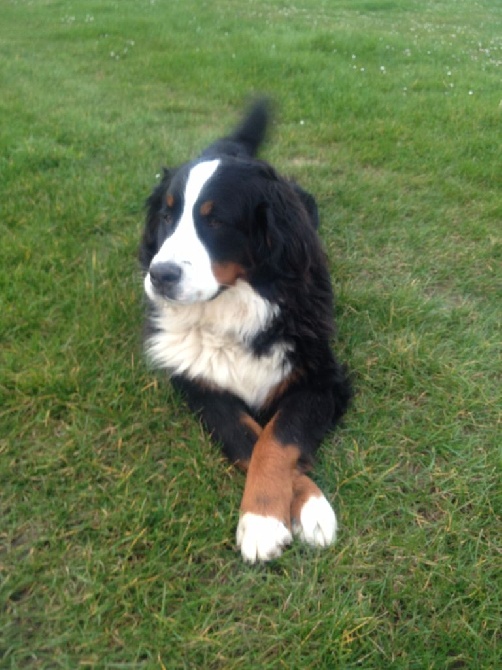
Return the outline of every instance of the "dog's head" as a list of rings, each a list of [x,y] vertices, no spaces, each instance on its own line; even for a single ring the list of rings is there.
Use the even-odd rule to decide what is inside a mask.
[[[239,279],[255,282],[269,279],[271,272],[287,272],[291,269],[292,257],[299,254],[305,259],[309,256],[298,245],[304,245],[309,235],[305,228],[314,230],[313,219],[298,189],[279,177],[267,163],[249,158],[225,156],[219,158],[201,159],[173,171],[166,171],[164,178],[150,198],[147,221],[140,256],[145,273],[145,292],[152,301],[167,300],[187,304],[210,300]],[[298,228],[303,228],[302,234],[294,233]]]

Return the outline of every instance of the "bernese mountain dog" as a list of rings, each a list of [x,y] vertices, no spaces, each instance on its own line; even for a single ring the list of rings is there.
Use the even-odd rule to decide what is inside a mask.
[[[243,558],[250,563],[277,558],[295,535],[312,546],[325,547],[334,541],[337,528],[336,514],[316,484],[306,475],[323,436],[338,423],[348,406],[352,392],[346,368],[337,361],[330,346],[334,331],[332,290],[326,261],[318,235],[318,211],[314,198],[293,181],[280,176],[272,166],[254,156],[266,133],[270,112],[267,100],[256,100],[234,133],[212,144],[197,158],[174,169],[166,169],[160,182],[147,201],[147,216],[140,251],[148,309],[145,349],[151,363],[166,373],[230,460],[247,473],[236,536]]]

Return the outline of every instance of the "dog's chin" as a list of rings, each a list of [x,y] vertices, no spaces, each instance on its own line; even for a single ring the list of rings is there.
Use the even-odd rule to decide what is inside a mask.
[[[214,291],[210,293],[206,292],[203,293],[199,292],[192,295],[183,295],[172,297],[166,297],[165,300],[171,304],[188,305],[210,302],[216,299],[227,287],[221,286]]]

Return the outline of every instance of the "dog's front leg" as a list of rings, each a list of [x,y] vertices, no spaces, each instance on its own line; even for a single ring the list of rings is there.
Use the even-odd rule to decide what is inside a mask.
[[[314,392],[301,388],[281,401],[279,409],[260,434],[253,451],[249,466],[241,508],[241,514],[237,532],[237,543],[245,560],[252,563],[271,559],[281,555],[283,548],[292,541],[292,528],[305,541],[315,546],[326,546],[334,540],[336,531],[336,518],[331,507],[316,485],[303,472],[305,467],[309,465],[316,450],[330,426],[333,409],[333,399],[330,393]]]
[[[301,451],[296,445],[280,443],[273,428],[277,419],[273,418],[264,428],[254,448],[248,469],[245,488],[241,506],[241,515],[237,531],[237,543],[245,560],[252,563],[271,559],[280,555],[284,546],[292,541],[290,511],[293,498],[293,481]]]

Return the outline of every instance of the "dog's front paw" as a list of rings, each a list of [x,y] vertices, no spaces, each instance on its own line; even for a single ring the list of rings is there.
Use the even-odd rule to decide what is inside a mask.
[[[241,551],[244,560],[250,563],[254,563],[257,561],[266,561],[280,556],[284,547],[292,542],[292,536],[290,530],[277,518],[270,516],[262,516],[247,512],[242,515],[239,522],[236,536],[237,544]]]
[[[303,505],[298,516],[300,517],[293,520],[293,532],[302,540],[313,546],[322,547],[326,547],[335,541],[337,528],[337,522],[335,514],[331,506],[325,497],[321,496],[311,496]]]

